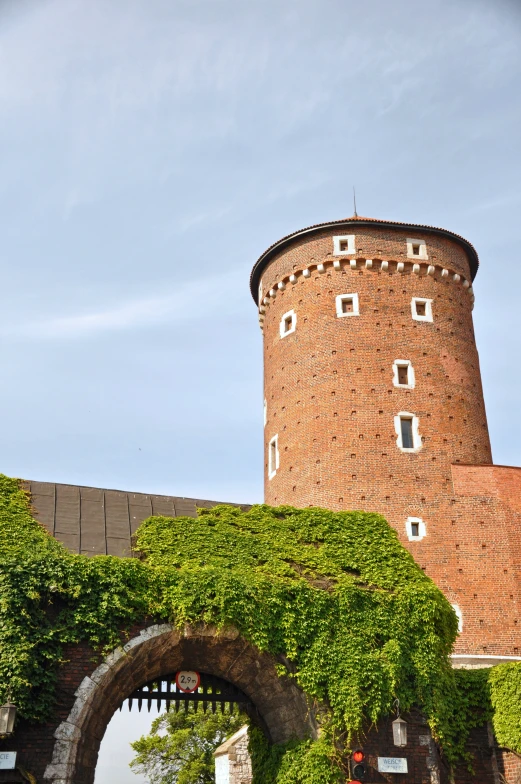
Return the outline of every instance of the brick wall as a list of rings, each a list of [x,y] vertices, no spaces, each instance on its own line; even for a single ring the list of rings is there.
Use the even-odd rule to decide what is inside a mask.
[[[57,689],[57,701],[54,715],[51,721],[43,724],[36,724],[21,720],[17,722],[15,734],[12,738],[0,740],[0,750],[13,750],[18,752],[17,763],[37,778],[39,784],[44,781],[43,777],[46,767],[51,761],[55,742],[54,733],[60,724],[67,719],[75,700],[74,694],[84,677],[91,674],[99,659],[91,648],[83,643],[64,649],[64,663],[60,668]],[[0,784],[16,780],[9,772],[0,771]]]
[[[455,652],[460,654],[517,655],[517,608],[520,548],[517,521],[498,500],[498,487],[490,497],[479,485],[486,475],[477,469],[471,497],[453,484],[452,466],[491,465],[492,461],[478,357],[472,321],[473,294],[463,283],[471,280],[470,263],[463,246],[449,236],[435,236],[419,228],[366,226],[340,230],[332,228],[301,236],[269,258],[262,273],[264,353],[264,386],[266,403],[265,452],[265,493],[266,503],[375,511],[384,515],[420,565],[463,613],[463,629]],[[421,450],[406,454],[398,448],[395,418],[400,411],[418,416]],[[396,387],[393,382],[393,361],[409,359],[415,371],[415,388]],[[335,299],[337,295],[358,293],[360,315],[337,318]],[[357,254],[346,257],[334,256],[334,235],[355,233]],[[411,298],[432,299],[433,323],[412,319]],[[406,240],[411,236],[426,242],[428,260],[408,258]],[[279,468],[271,480],[268,475],[268,443],[278,434]],[[521,472],[512,472],[503,478],[501,494],[521,494]],[[422,519],[426,526],[426,538],[410,540],[405,527],[409,517]],[[295,332],[280,337],[281,316],[293,309],[297,319]]]
[[[498,764],[499,782],[505,782],[508,784],[521,784],[521,759],[519,755],[507,750],[501,750],[498,754]],[[503,779],[500,778],[502,775]]]
[[[465,607],[464,624],[469,624],[478,640],[475,652],[484,655],[499,651],[489,641],[495,637],[502,640],[504,647],[502,653],[519,657],[521,650],[520,632],[521,618],[521,469],[501,466],[477,466],[453,465],[452,469],[455,503],[453,507],[458,544],[457,557],[458,573],[465,577],[465,584],[469,584]]]
[[[408,743],[406,748],[400,750],[393,745],[391,717],[381,722],[379,726],[370,730],[360,741],[371,769],[370,781],[379,782],[391,781],[395,784],[448,784],[448,770],[438,755],[427,726],[420,713],[414,711],[405,716],[408,724]],[[64,653],[64,663],[59,670],[56,711],[52,721],[42,725],[19,721],[13,738],[0,740],[0,751],[18,750],[18,763],[35,776],[39,784],[43,784],[45,769],[51,761],[56,741],[54,735],[59,725],[68,718],[75,701],[75,693],[85,677],[92,674],[99,661],[94,651],[84,644],[70,646]],[[100,740],[114,711],[137,685],[136,677],[141,684],[156,676],[159,666],[165,671],[172,671],[170,660],[172,654],[158,639],[157,647],[132,657],[139,648],[133,648],[127,659],[132,662],[129,667],[125,665],[109,689],[103,688],[102,705],[92,709],[92,718],[87,721],[87,731]],[[505,773],[507,784],[519,784],[518,777],[521,771],[518,757],[507,751],[493,750],[494,742],[485,727],[473,733],[469,747],[473,756],[475,773],[471,776],[463,764],[456,772],[454,784],[467,784],[478,781],[482,784],[500,784],[499,773]],[[230,758],[230,771],[236,778],[229,784],[250,784],[246,740],[236,747]],[[260,708],[266,699],[266,685],[260,678],[261,671],[246,659],[244,676],[252,679],[251,697]],[[87,742],[80,759],[88,767],[73,777],[74,784],[91,784],[98,749]],[[408,760],[409,774],[377,774],[377,760],[379,756],[404,757]],[[202,638],[193,647],[190,643],[182,655],[187,666],[193,663],[199,669],[204,670],[204,664],[198,653],[202,647]],[[0,784],[20,780],[20,774],[0,770]],[[233,672],[237,671],[237,653],[231,658],[225,644],[224,658],[233,662]],[[288,700],[280,705],[280,722],[284,721]],[[210,655],[207,659],[207,670],[213,671],[215,662]],[[147,623],[132,630],[132,635],[146,628]],[[207,651],[212,651],[215,647],[212,643]]]
[[[393,744],[392,716],[367,732],[359,743],[354,742],[353,747],[363,749],[367,773],[366,780],[378,784],[447,784],[501,784],[500,774],[504,776],[507,784],[517,784],[521,769],[520,759],[515,754],[502,752],[496,747],[487,727],[476,729],[471,734],[467,750],[470,754],[471,771],[467,762],[463,762],[456,767],[452,782],[448,765],[440,756],[424,717],[417,710],[406,715],[408,740],[406,748],[398,748]],[[245,726],[234,736],[217,749],[215,753],[216,758],[227,756],[226,765],[217,765],[216,784],[251,784],[251,764],[247,749],[247,735]],[[391,773],[387,774],[378,772],[378,757],[406,758],[408,772],[404,774]]]

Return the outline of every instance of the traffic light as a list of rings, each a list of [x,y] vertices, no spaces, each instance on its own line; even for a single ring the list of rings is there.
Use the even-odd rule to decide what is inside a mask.
[[[357,749],[352,752],[350,763],[351,784],[360,784],[366,780],[367,774],[367,767],[365,761],[365,756],[362,750]]]

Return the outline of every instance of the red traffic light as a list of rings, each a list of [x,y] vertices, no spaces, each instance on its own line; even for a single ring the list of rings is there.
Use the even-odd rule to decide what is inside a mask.
[[[350,766],[351,784],[362,784],[362,782],[366,780],[367,772],[364,752],[360,749],[355,749],[351,754]]]

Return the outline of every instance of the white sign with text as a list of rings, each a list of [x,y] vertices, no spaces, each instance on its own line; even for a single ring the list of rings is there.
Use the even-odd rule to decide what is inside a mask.
[[[11,770],[15,769],[17,752],[8,752],[2,751],[0,754],[0,770]]]
[[[407,758],[390,758],[378,757],[378,771],[384,773],[408,773]]]

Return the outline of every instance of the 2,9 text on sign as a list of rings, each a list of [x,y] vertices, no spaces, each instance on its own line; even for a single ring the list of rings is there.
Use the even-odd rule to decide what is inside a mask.
[[[195,692],[198,688],[200,684],[200,673],[193,671],[181,671],[176,674],[175,682],[177,687],[181,692],[188,693]]]

